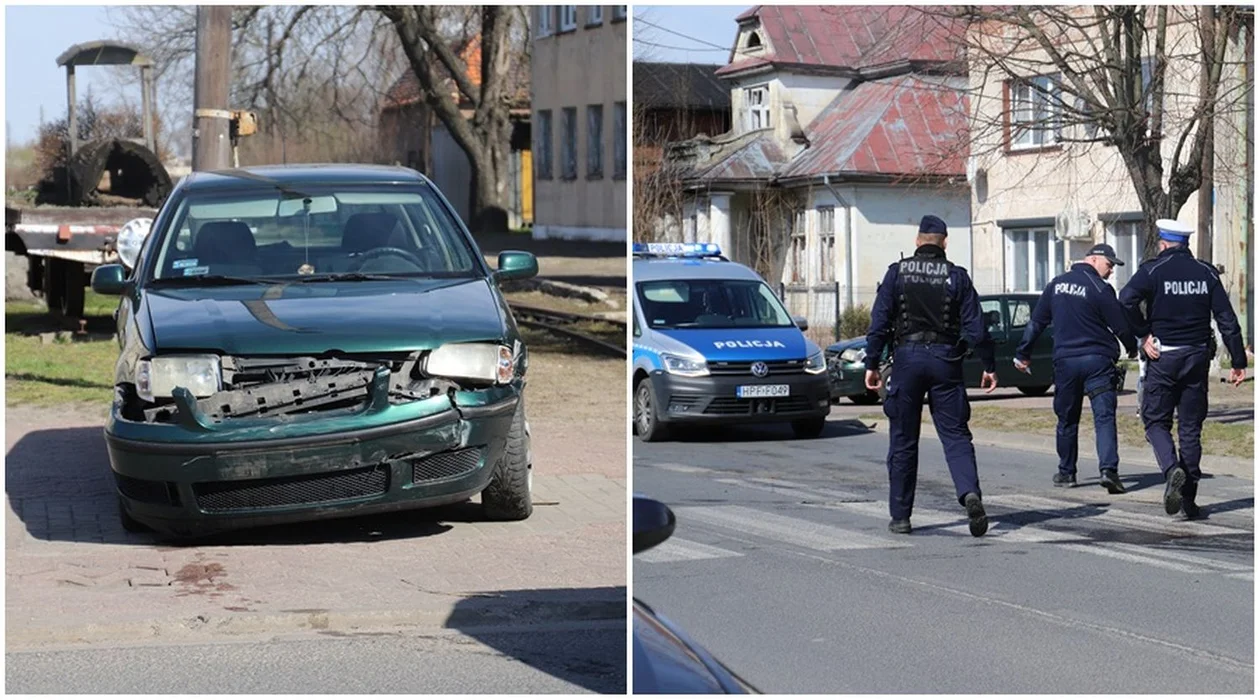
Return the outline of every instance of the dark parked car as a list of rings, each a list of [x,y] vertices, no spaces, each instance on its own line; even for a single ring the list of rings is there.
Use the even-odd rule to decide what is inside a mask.
[[[634,604],[632,694],[739,694],[759,692],[716,659],[706,650],[688,637],[679,627],[636,598]],[[633,500],[633,553],[638,554],[662,543],[672,535],[676,525],[675,515],[666,505],[635,493]]]
[[[1043,332],[1032,350],[1030,373],[1019,372],[1013,365],[1014,355],[1040,295],[1031,293],[1006,293],[979,296],[986,325],[995,342],[996,367],[999,386],[1017,388],[1026,395],[1043,395],[1053,384],[1053,325]],[[878,394],[865,388],[866,337],[841,340],[826,348],[832,400],[847,397],[856,404],[874,404],[882,400],[883,387]],[[969,386],[978,387],[981,379],[981,367],[978,355],[973,352],[964,361],[964,375]],[[891,367],[886,350],[881,362],[881,371],[886,382]]]
[[[428,179],[411,169],[368,166],[290,166],[193,174],[181,181],[157,215],[129,277],[121,265],[100,266],[91,277],[94,291],[122,296],[116,315],[121,351],[116,367],[115,400],[104,431],[125,527],[188,536],[235,528],[447,504],[480,494],[486,518],[523,519],[532,513],[529,443],[523,398],[527,354],[498,281],[535,276],[538,261],[526,252],[502,252],[493,272],[447,200]]]

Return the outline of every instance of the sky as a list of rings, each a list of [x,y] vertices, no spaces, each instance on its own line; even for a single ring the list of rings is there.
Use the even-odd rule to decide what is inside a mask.
[[[4,54],[6,142],[18,145],[34,139],[38,129],[41,105],[45,121],[52,121],[65,116],[67,109],[65,69],[57,65],[56,58],[72,45],[94,40],[115,38],[115,30],[108,23],[106,9],[101,6],[5,6]],[[115,87],[107,69],[79,67],[76,71],[76,91],[81,102],[90,85],[94,97],[106,97]]]
[[[735,18],[752,5],[724,6],[658,6],[637,4],[633,6],[634,26],[634,59],[664,62],[684,62],[718,64],[727,64],[729,52],[737,33]]]

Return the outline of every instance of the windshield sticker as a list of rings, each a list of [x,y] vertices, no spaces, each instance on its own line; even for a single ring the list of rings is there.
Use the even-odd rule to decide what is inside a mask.
[[[780,341],[774,340],[770,341],[754,340],[731,340],[729,341],[714,341],[715,347],[719,349],[724,348],[786,348],[786,345]]]
[[[209,266],[200,266],[196,267],[188,267],[183,270],[183,276],[187,277],[190,276],[196,276],[206,274],[209,272]]]
[[[198,259],[194,258],[188,259],[181,259],[173,261],[173,269],[182,269],[197,266]]]

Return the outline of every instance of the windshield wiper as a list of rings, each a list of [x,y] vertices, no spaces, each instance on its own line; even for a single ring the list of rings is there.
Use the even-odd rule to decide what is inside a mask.
[[[224,176],[233,177],[264,183],[272,186],[289,197],[298,198],[309,199],[310,195],[294,189],[279,181],[238,168],[215,170],[213,173]]]
[[[301,276],[288,281],[294,283],[304,283],[334,281],[387,281],[408,278],[400,275],[379,274],[375,273],[346,272]]]
[[[161,278],[153,279],[149,285],[156,286],[178,287],[183,286],[225,286],[259,284],[277,284],[278,280],[262,278],[221,275],[207,275]]]

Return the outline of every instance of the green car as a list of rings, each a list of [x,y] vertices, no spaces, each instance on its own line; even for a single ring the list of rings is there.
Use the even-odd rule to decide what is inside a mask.
[[[1040,295],[1031,293],[980,295],[980,304],[986,325],[995,342],[996,366],[999,387],[1013,387],[1028,395],[1043,395],[1053,384],[1053,326],[1047,327],[1033,347],[1029,374],[1019,371],[1013,365],[1014,355]],[[878,394],[865,388],[865,361],[866,337],[839,341],[826,348],[832,401],[845,397],[857,404],[875,404],[883,399],[883,386]],[[969,386],[979,387],[982,372],[979,357],[973,351],[964,361],[964,375]],[[886,350],[880,363],[885,387],[891,368]]]
[[[113,406],[104,430],[125,528],[187,537],[246,527],[459,503],[479,493],[486,518],[520,520],[532,514],[529,440],[523,396],[528,355],[498,281],[533,277],[538,261],[528,252],[503,251],[493,272],[444,195],[423,175],[406,168],[350,165],[304,165],[190,174],[177,186],[158,213],[135,261],[95,269],[91,287],[100,294],[122,295],[116,315],[119,345]]]

